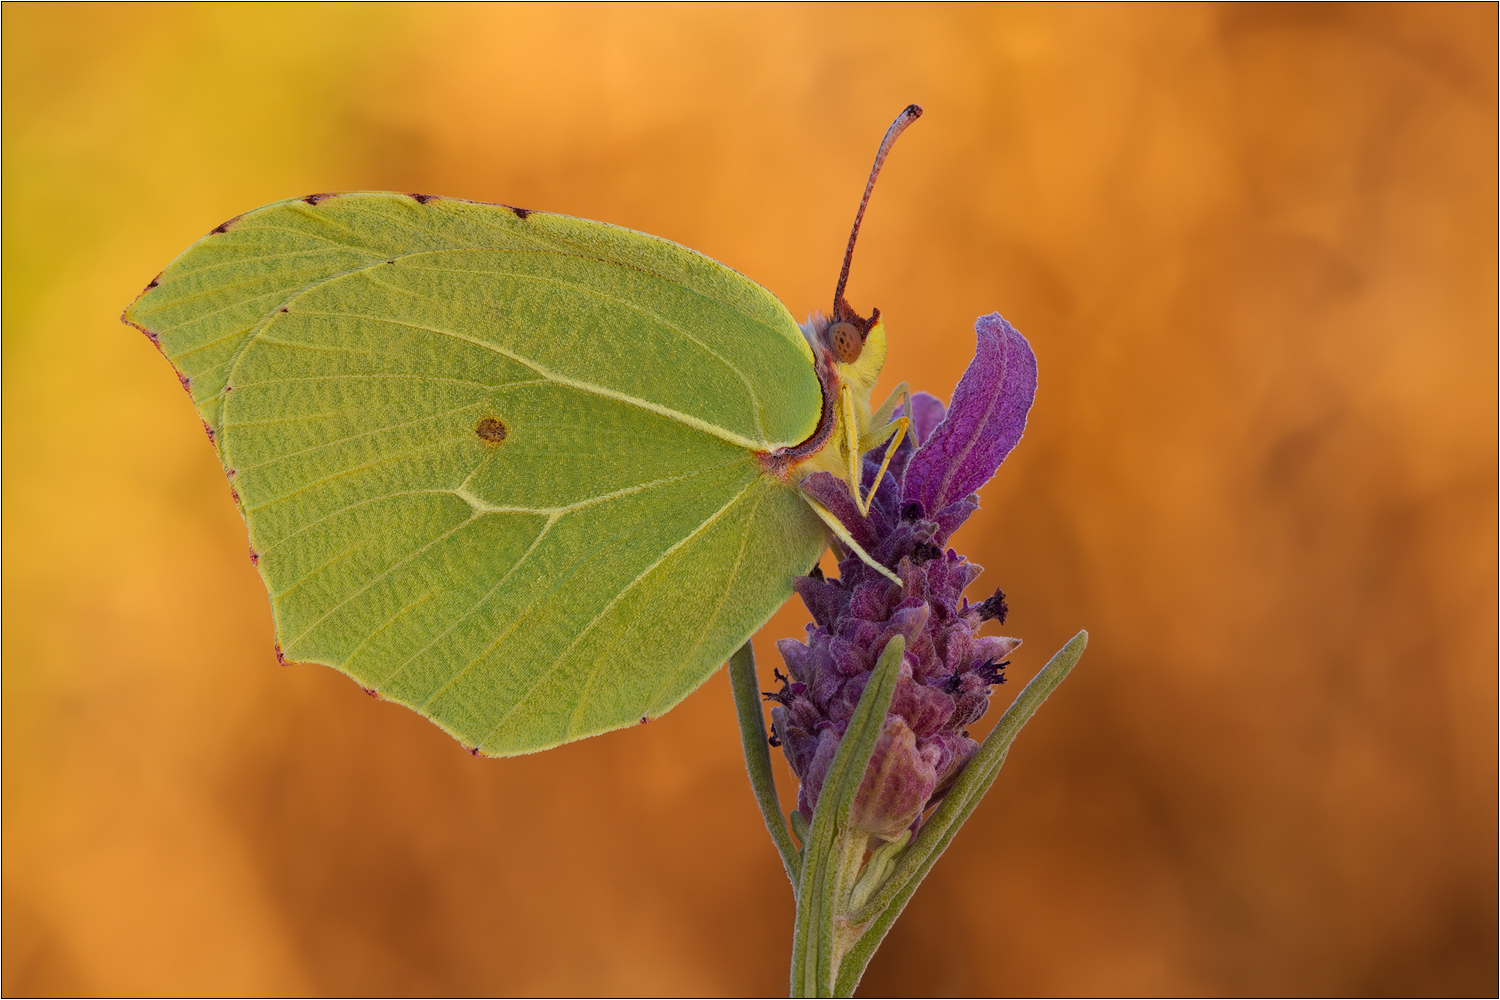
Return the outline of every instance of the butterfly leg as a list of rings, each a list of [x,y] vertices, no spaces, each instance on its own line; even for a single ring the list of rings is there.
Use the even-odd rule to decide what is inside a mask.
[[[862,501],[860,488],[861,478],[861,458],[859,430],[856,420],[853,391],[847,383],[840,387],[840,405],[844,439],[841,443],[846,461],[845,480],[861,516],[868,514],[868,503]]]
[[[858,440],[857,451],[861,455],[889,440],[882,463],[873,481],[869,494],[861,498],[858,488],[852,490],[861,515],[867,515],[874,496],[889,467],[893,455],[911,426],[911,403],[909,386],[903,382],[872,417],[871,424],[876,428]],[[903,416],[894,420],[890,419],[897,398],[903,399]]]
[[[887,424],[891,421],[897,401],[903,402],[903,416],[910,418],[910,390],[908,382],[899,383],[879,409],[872,413],[869,426],[876,429],[871,434],[877,433]],[[876,440],[874,444],[866,445],[862,444],[862,449],[867,451],[881,442]]]
[[[852,536],[848,530],[833,513],[812,497],[804,492],[802,498],[828,527],[839,541],[868,566],[900,585],[904,586],[904,581],[889,569],[874,559]]]

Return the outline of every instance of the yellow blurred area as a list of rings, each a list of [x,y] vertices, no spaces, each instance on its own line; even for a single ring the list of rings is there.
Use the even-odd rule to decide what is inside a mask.
[[[1001,703],[1078,627],[1094,637],[1080,667],[1019,739],[995,787],[896,925],[863,984],[866,994],[1494,994],[1496,983],[1496,11],[1495,6],[842,7],[116,6],[7,4],[3,10],[4,994],[775,994],[785,990],[793,901],[745,781],[724,673],[654,724],[521,759],[478,760],[413,712],[368,698],[332,669],[275,662],[268,605],[220,468],[170,367],[118,313],[172,257],[224,219],[273,200],[320,191],[388,188],[491,200],[619,223],[697,248],[764,283],[798,315],[826,306],[870,157],[889,120],[909,101],[927,108],[890,159],[866,220],[849,298],[885,316],[892,344],[881,391],[903,379],[946,398],[973,351],[972,319],[998,309],[1031,339],[1041,385],[1027,434],[954,544],[987,569],[975,591],[1005,587],[1022,647]],[[768,687],[776,638],[803,634],[795,599],[756,640]]]

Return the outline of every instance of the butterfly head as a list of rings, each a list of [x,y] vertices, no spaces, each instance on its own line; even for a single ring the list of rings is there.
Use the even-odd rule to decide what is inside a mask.
[[[867,399],[874,386],[884,362],[886,353],[885,332],[878,308],[873,310],[869,318],[860,317],[845,299],[839,298],[834,316],[821,331],[822,340],[831,357],[832,366],[840,384],[849,384],[858,398]]]

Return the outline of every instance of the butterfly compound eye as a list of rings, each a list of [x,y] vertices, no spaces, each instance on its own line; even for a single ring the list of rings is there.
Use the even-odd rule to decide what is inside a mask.
[[[828,328],[826,335],[828,345],[839,361],[847,364],[858,360],[863,348],[863,337],[854,325],[845,321],[835,323]]]

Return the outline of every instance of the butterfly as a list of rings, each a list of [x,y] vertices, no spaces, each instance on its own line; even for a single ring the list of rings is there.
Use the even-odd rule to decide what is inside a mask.
[[[378,696],[413,707],[482,755],[527,753],[659,717],[701,684],[772,615],[833,538],[874,566],[838,517],[799,486],[816,471],[841,477],[861,513],[870,504],[859,477],[864,455],[884,446],[888,458],[909,428],[910,397],[904,385],[873,411],[869,398],[886,356],[879,310],[862,318],[843,297],[860,222],[893,141],[922,111],[912,104],[894,121],[881,144],[848,243],[830,314],[800,325],[769,291],[722,264],[674,243],[618,227],[544,212],[421,194],[317,194],[264,206],[221,224],[173,261],[123,314],[167,356],[198,411],[247,524],[252,558],[270,593],[279,658],[332,665]]]

